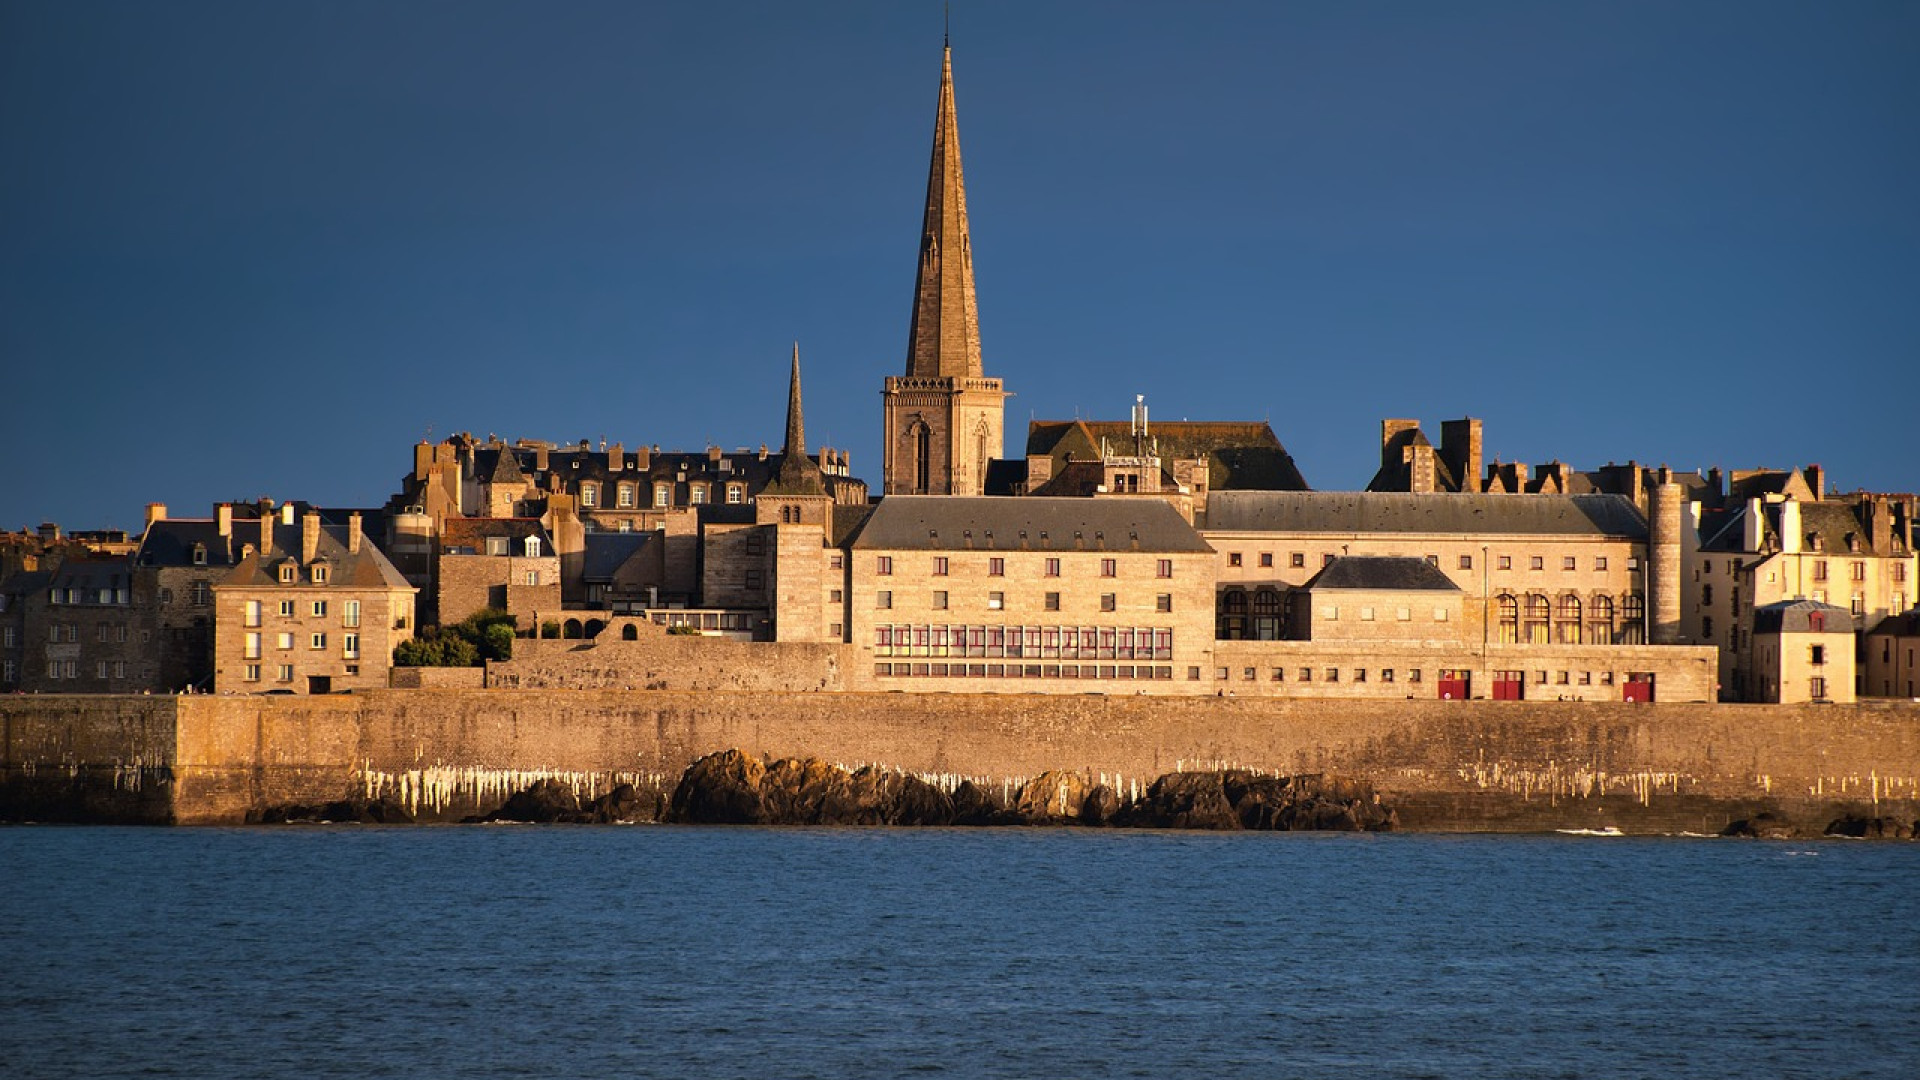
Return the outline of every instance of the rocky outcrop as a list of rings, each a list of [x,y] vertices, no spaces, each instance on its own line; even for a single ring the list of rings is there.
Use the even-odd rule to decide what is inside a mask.
[[[1125,803],[1111,787],[1091,783],[1081,774],[1052,770],[1030,779],[1007,799],[991,788],[963,779],[950,794],[918,777],[868,766],[852,772],[814,759],[780,759],[766,763],[732,749],[700,759],[687,770],[672,797],[667,821],[702,824],[993,826],[1070,825],[1229,830],[1305,830],[1380,831],[1398,827],[1398,818],[1371,790],[1356,782],[1315,776],[1271,777],[1242,772],[1183,772],[1162,776],[1137,802]]]
[[[1786,817],[1770,811],[1763,811],[1749,817],[1732,821],[1721,831],[1720,836],[1765,839],[1791,839],[1800,835],[1798,828]]]
[[[1856,838],[1909,840],[1915,836],[1915,824],[1890,817],[1872,817],[1849,815],[1829,822],[1823,835]]]

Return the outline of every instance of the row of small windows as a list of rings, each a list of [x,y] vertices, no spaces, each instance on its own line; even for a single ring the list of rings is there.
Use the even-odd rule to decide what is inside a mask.
[[[952,565],[952,556],[933,556],[930,565],[932,576],[950,576]],[[1006,558],[998,556],[989,556],[985,561],[987,576],[998,577],[1006,575]],[[1062,573],[1062,560],[1057,557],[1046,557],[1040,562],[1043,577],[1060,577]],[[1099,563],[1099,577],[1114,578],[1119,576],[1119,561],[1115,558],[1100,558]],[[875,572],[880,575],[892,575],[894,571],[894,556],[876,556]],[[1155,577],[1168,580],[1173,577],[1173,559],[1157,559],[1155,569]]]
[[[348,600],[341,603],[342,626],[357,627],[361,622],[361,600]],[[243,612],[244,625],[248,627],[258,627],[262,625],[264,606],[262,601],[250,600],[245,602]],[[310,617],[325,618],[328,614],[331,604],[327,599],[307,601],[307,609]],[[278,601],[278,615],[284,618],[295,617],[298,603],[290,598]]]
[[[262,656],[263,633],[250,632],[245,635],[243,659],[258,659]],[[347,659],[358,659],[360,655],[360,635],[356,633],[346,633],[341,635],[342,656]],[[328,648],[329,636],[325,631],[308,634],[308,646],[310,650],[324,650]],[[277,633],[276,645],[280,651],[294,650],[297,636],[291,632]]]
[[[101,643],[115,642],[124,643],[129,640],[129,627],[123,624],[96,624],[96,640]],[[50,643],[68,642],[76,644],[79,640],[79,628],[77,624],[53,624],[48,627]],[[16,628],[7,626],[0,634],[0,646],[13,647],[16,643]],[[142,640],[147,640],[147,631],[142,631]]]
[[[943,590],[934,590],[931,594],[929,606],[931,610],[948,610],[951,606],[950,592]],[[991,610],[1005,610],[1008,605],[1003,591],[989,591],[986,595],[986,609]],[[894,606],[894,592],[890,590],[878,590],[875,594],[875,610],[891,610]],[[1103,612],[1114,612],[1118,610],[1117,593],[1100,593],[1098,597],[1098,609]],[[1050,591],[1043,594],[1043,611],[1062,611],[1061,592]],[[1173,595],[1164,593],[1155,595],[1155,612],[1170,614],[1173,610]],[[747,587],[758,587],[758,571],[747,572]],[[841,593],[835,589],[830,596],[830,600],[837,602]]]
[[[1167,665],[1023,664],[928,662],[880,662],[875,664],[875,675],[883,678],[914,677],[954,677],[1036,679],[1167,681],[1172,679],[1172,667]]]
[[[637,507],[637,498],[641,489],[631,484],[620,484],[614,488],[614,507],[618,509],[633,509]],[[580,498],[582,509],[596,509],[601,507],[600,484],[585,483],[580,486]],[[662,508],[673,505],[673,484],[652,484],[652,506]],[[688,501],[690,505],[705,505],[708,500],[708,485],[691,483],[688,487]],[[739,505],[745,501],[745,486],[740,484],[727,484],[724,489],[724,501],[730,505]]]
[[[65,588],[54,588],[49,591],[49,604],[56,605],[98,604],[103,605],[125,605],[131,603],[131,592],[126,586],[93,589]]]
[[[1645,641],[1645,600],[1641,594],[1626,594],[1619,602],[1617,620],[1615,599],[1601,594],[1586,601],[1571,593],[1561,596],[1557,605],[1545,594],[1533,593],[1521,597],[1510,593],[1496,596],[1498,641],[1504,644],[1556,642],[1562,644],[1639,644]]]
[[[1173,658],[1173,631],[1167,628],[1143,627],[1000,626],[922,625],[876,626],[874,650],[876,656],[1125,660],[1165,660]]]
[[[50,680],[74,680],[81,678],[79,662],[75,660],[48,661],[46,677]],[[103,680],[110,679],[120,680],[128,678],[128,664],[124,661],[98,661],[95,666],[94,678]],[[15,681],[16,669],[13,661],[6,661],[0,668],[0,682],[10,683]]]
[[[1288,556],[1288,568],[1303,569],[1307,566],[1307,552],[1290,552]],[[1579,556],[1569,555],[1558,557],[1559,568],[1563,571],[1575,571],[1579,569]],[[1514,570],[1514,555],[1500,555],[1495,557],[1495,570]],[[1547,569],[1547,556],[1535,555],[1527,558],[1528,569],[1538,571]],[[1610,564],[1608,555],[1591,556],[1591,569],[1595,571],[1608,571]],[[1271,568],[1275,567],[1275,554],[1270,552],[1262,552],[1257,555],[1259,568]],[[1468,553],[1457,556],[1457,570],[1470,570],[1474,569],[1474,557]],[[1245,555],[1240,552],[1228,552],[1227,559],[1229,567],[1241,567],[1245,565]],[[1320,566],[1324,568],[1332,563],[1337,556],[1329,551],[1321,555]],[[1431,566],[1440,567],[1441,557],[1436,554],[1427,554],[1424,558]],[[1627,565],[1628,570],[1638,570],[1638,559],[1628,558]]]

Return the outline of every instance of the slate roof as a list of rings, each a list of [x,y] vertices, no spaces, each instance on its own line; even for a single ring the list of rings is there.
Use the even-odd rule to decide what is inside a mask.
[[[909,550],[980,550],[1209,552],[1213,551],[1169,503],[1154,497],[1091,498],[906,496],[894,495],[879,501],[849,546],[862,549]]]
[[[130,565],[124,557],[64,560],[53,574],[48,587],[80,591],[82,603],[95,603],[101,590],[113,591],[130,588]]]
[[[1309,487],[1268,422],[1207,422],[1178,421],[1152,423],[1149,436],[1162,460],[1203,458],[1209,461],[1208,483],[1211,490],[1259,490],[1304,491]],[[1100,458],[1103,438],[1112,454],[1130,456],[1134,445],[1130,421],[1030,421],[1026,457],[1051,456],[1055,475],[1062,471],[1069,457],[1084,460]]]
[[[184,567],[196,565],[193,556],[195,545],[204,545],[207,566],[223,567],[235,565],[240,544],[258,541],[258,522],[247,522],[243,531],[241,523],[236,522],[229,537],[220,536],[217,522],[211,519],[166,519],[152,523],[148,528],[134,557],[138,565],[156,567]]]
[[[1647,520],[1628,498],[1616,495],[1547,495],[1351,492],[1217,492],[1209,497],[1206,528],[1207,532],[1382,533],[1417,533],[1483,535],[1588,535],[1643,540],[1647,537]]]
[[[1753,611],[1753,633],[1812,633],[1809,616],[1816,612],[1825,613],[1823,633],[1853,632],[1855,619],[1847,609],[1810,600],[1790,600],[1757,607]]]
[[[1422,558],[1402,557],[1344,556],[1335,559],[1306,583],[1307,590],[1447,591],[1460,592],[1459,587],[1442,572]]]
[[[1817,539],[1819,552],[1830,556],[1852,553],[1851,541],[1858,544],[1858,554],[1893,555],[1900,551],[1876,551],[1872,545],[1871,531],[1860,517],[1858,503],[1827,500],[1798,502],[1801,522],[1799,550],[1804,553],[1815,552]],[[1703,513],[1700,531],[1702,551],[1743,553],[1745,538],[1744,520],[1751,509],[1744,502],[1720,510]],[[1763,549],[1780,547],[1780,503],[1764,503],[1760,506]]]
[[[440,541],[443,552],[458,553],[453,549],[471,549],[473,553],[483,554],[486,538],[505,537],[513,541],[521,541],[528,537],[541,538],[543,553],[553,554],[555,549],[546,531],[539,520],[534,518],[447,518],[442,527]]]
[[[1909,637],[1920,636],[1920,608],[1915,608],[1904,613],[1888,616],[1868,632],[1874,635],[1891,635],[1901,637]]]
[[[585,546],[582,568],[583,580],[587,582],[609,582],[618,570],[635,554],[659,536],[658,532],[587,532],[585,536]]]
[[[386,588],[415,591],[377,546],[363,537],[358,553],[349,553],[343,530],[322,523],[314,563],[325,559],[331,570],[326,587],[359,589]],[[273,546],[269,552],[254,552],[242,560],[215,587],[263,588],[278,586],[277,568],[287,559],[300,557],[302,545],[303,526],[299,521],[288,525],[275,520],[272,529]],[[312,587],[303,574],[302,587]]]

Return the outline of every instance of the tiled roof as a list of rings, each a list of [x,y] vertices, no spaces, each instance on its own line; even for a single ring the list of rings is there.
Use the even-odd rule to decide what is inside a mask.
[[[1208,552],[1212,550],[1170,504],[1150,496],[1096,498],[895,496],[880,500],[850,546],[864,549]]]
[[[1812,633],[1811,616],[1818,612],[1824,616],[1824,625],[1820,632],[1834,633],[1851,632],[1854,628],[1853,616],[1848,610],[1831,605],[1809,600],[1790,600],[1757,607],[1753,611],[1753,630],[1754,634],[1771,633]]]
[[[1213,490],[1306,490],[1308,485],[1267,422],[1205,422],[1177,421],[1152,423],[1149,438],[1162,460],[1204,458],[1209,462],[1208,483]],[[1134,445],[1130,421],[1030,421],[1026,456],[1051,456],[1058,474],[1068,458],[1095,459],[1101,455],[1103,439],[1110,454],[1131,456]]]
[[[1404,533],[1487,535],[1586,535],[1645,540],[1647,521],[1630,500],[1618,495],[1545,495],[1341,492],[1219,492],[1209,497],[1207,532]]]
[[[545,550],[551,553],[553,548],[547,532],[537,518],[469,518],[447,518],[442,527],[440,540],[443,549],[484,547],[483,541],[488,538],[503,537],[517,541],[530,537],[541,538]]]

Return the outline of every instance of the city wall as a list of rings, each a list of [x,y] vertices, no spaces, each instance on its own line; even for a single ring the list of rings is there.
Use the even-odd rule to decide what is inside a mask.
[[[1844,812],[1920,817],[1920,705],[1762,706],[1532,702],[1349,701],[767,692],[390,690],[317,697],[163,697],[27,696],[1,700],[0,819],[235,824],[267,807],[364,795],[397,798],[425,820],[453,820],[498,808],[508,794],[542,778],[558,778],[591,796],[626,781],[652,791],[669,790],[687,762],[728,746],[764,755],[814,756],[847,765],[878,763],[957,782],[962,777],[1007,787],[1047,769],[1076,769],[1129,793],[1170,770],[1239,767],[1284,774],[1337,773],[1371,781],[1411,829],[1521,831],[1615,826],[1630,832],[1716,832],[1730,821],[1769,808],[1815,830]]]

